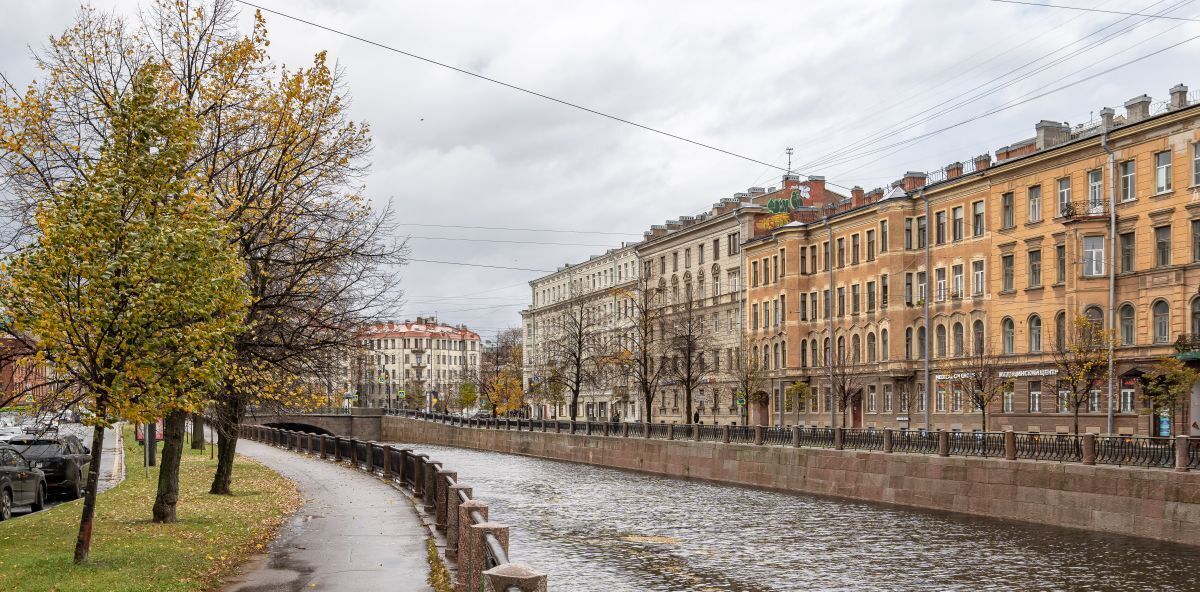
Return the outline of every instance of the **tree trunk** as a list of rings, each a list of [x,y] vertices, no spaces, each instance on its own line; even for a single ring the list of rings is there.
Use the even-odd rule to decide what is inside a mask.
[[[652,400],[644,397],[645,406],[645,410],[644,414],[643,423],[648,424],[652,423]]]
[[[152,515],[154,523],[176,523],[176,507],[179,495],[180,466],[183,449],[183,438],[188,414],[183,411],[171,411],[164,420],[164,443],[156,498],[152,510]]]
[[[1079,405],[1076,405],[1074,408],[1073,418],[1074,432],[1075,435],[1079,435]]]
[[[202,413],[193,413],[191,417],[192,421],[192,435],[191,448],[195,450],[204,450],[205,446],[204,423],[204,417]]]
[[[215,426],[218,438],[217,460],[218,462],[212,485],[210,489],[210,494],[223,495],[232,495],[231,486],[234,460],[238,438],[238,427],[242,414],[241,404],[236,398],[227,393],[230,398],[218,403]]]
[[[578,392],[573,391],[571,396],[570,411],[570,419],[573,423],[577,418],[578,406]]]
[[[99,473],[102,457],[104,427],[94,426],[91,450],[91,457],[78,534],[74,554],[74,564],[81,564],[87,561],[90,549],[97,496]],[[103,403],[99,403],[97,407],[97,417],[104,417],[106,413]]]
[[[685,424],[689,424],[693,423],[692,400],[692,392],[690,388],[685,390]]]

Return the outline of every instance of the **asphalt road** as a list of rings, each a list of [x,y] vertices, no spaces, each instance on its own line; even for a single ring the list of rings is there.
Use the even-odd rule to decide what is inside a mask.
[[[104,435],[104,449],[102,455],[102,464],[100,472],[99,491],[103,492],[119,483],[123,478],[123,454],[119,454],[115,429],[107,429]],[[86,445],[90,446],[92,437],[92,428],[78,424],[61,424],[59,430],[60,435],[74,434]],[[47,501],[47,507],[52,507],[70,501],[64,494],[52,493]],[[13,508],[13,518],[31,514],[33,510],[28,506],[18,506]]]

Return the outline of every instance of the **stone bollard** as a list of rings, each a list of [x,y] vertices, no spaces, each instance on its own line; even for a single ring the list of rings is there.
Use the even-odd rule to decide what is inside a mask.
[[[459,508],[464,504],[459,492],[464,493],[469,500],[473,489],[468,485],[457,483],[449,486],[447,496],[447,522],[446,535],[447,543],[445,553],[446,558],[456,562],[461,525]]]
[[[484,587],[485,578],[483,574],[486,569],[486,560],[488,549],[486,535],[491,534],[496,538],[502,551],[507,557],[509,542],[509,527],[505,524],[490,521],[480,524],[473,524],[468,529],[468,537],[470,548],[471,562],[466,568],[465,573],[468,583],[468,590],[478,590]],[[459,581],[464,578],[464,567],[460,562],[459,569]]]
[[[547,576],[524,565],[513,563],[508,563],[484,572],[485,592],[506,592],[514,587],[523,592],[547,592]]]
[[[1175,439],[1175,470],[1178,472],[1185,472],[1189,471],[1190,460],[1189,449],[1189,438],[1185,435],[1178,435]]]
[[[542,433],[546,433],[548,429],[546,424],[546,420],[542,418],[541,423],[541,431]]]
[[[760,425],[756,425],[754,428],[754,443],[757,447],[763,445],[764,439],[764,427]]]
[[[430,459],[425,465],[423,490],[427,494],[423,497],[425,513],[432,515],[435,514],[438,493],[437,482],[437,473],[442,468],[442,463]]]
[[[674,440],[674,424],[667,424],[667,435],[666,440]]]
[[[554,421],[555,424],[554,431],[557,434],[561,433],[561,424],[556,418]]]
[[[629,434],[629,423],[623,422],[621,425],[621,437],[628,438]]]
[[[1081,462],[1085,465],[1096,465],[1096,435],[1091,433],[1085,433],[1082,437],[1082,455]]]
[[[349,461],[352,466],[357,466],[358,462],[357,456],[358,442],[356,439],[349,439],[350,447],[350,454]]]
[[[802,428],[799,426],[792,426],[792,446],[797,448],[801,446]]]
[[[587,421],[586,423],[585,421],[585,435],[592,435],[592,423],[591,421]]]
[[[949,457],[949,432],[944,430],[938,430],[938,455],[944,457]]]
[[[608,423],[607,421],[602,423],[602,435],[605,436],[609,436],[609,421]]]
[[[701,441],[701,424],[692,424],[692,432],[693,440],[698,442]]]
[[[403,486],[407,485],[406,478],[410,478],[408,466],[408,459],[412,453],[412,449],[400,448],[397,456],[398,464],[396,472],[396,480]]]
[[[438,470],[436,473],[436,496],[435,527],[442,532],[447,532],[449,502],[448,501],[450,481],[457,481],[457,472],[449,470]]]
[[[472,587],[470,577],[471,567],[478,563],[478,569],[482,571],[486,562],[486,555],[476,556],[472,553],[477,550],[471,545],[471,528],[475,523],[471,515],[473,513],[478,513],[486,524],[488,517],[488,505],[481,501],[472,499],[462,503],[459,507],[459,531],[457,549],[458,576],[456,590],[460,592],[476,592],[479,588],[478,583]]]
[[[414,463],[414,469],[412,477],[414,497],[424,498],[425,494],[425,473],[429,456],[424,454],[413,455]]]
[[[1011,461],[1015,461],[1017,457],[1016,438],[1015,431],[1009,430],[1004,432],[1004,437],[1005,459]]]
[[[892,428],[884,428],[882,436],[882,447],[884,453],[893,453],[893,432]]]
[[[392,461],[394,449],[390,446],[385,446],[382,448],[383,458],[383,478],[389,482],[389,483],[393,481]]]
[[[729,425],[721,426],[722,430],[722,442],[725,444],[729,444],[731,440],[730,427]]]
[[[844,428],[838,427],[833,430],[834,442],[834,450],[844,450]]]

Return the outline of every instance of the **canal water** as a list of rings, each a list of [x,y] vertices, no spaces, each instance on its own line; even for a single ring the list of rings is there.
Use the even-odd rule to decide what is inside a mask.
[[[628,592],[854,590],[1121,590],[1200,590],[1200,549],[1134,538],[800,494],[790,494],[518,456],[438,446],[407,445],[442,462],[488,504],[491,519],[511,525],[510,556],[547,573],[552,591]]]

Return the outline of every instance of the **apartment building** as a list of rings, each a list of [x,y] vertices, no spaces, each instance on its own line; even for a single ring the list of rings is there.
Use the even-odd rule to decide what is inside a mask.
[[[876,427],[1061,432],[1071,428],[1071,412],[1060,394],[1052,352],[1080,313],[1111,328],[1117,338],[1112,378],[1092,384],[1080,428],[1096,432],[1107,432],[1111,407],[1112,432],[1133,434],[1200,433],[1196,418],[1164,421],[1160,410],[1146,408],[1140,378],[1161,357],[1176,354],[1175,342],[1194,343],[1200,323],[1200,108],[1181,84],[1161,103],[1143,94],[1125,103],[1123,116],[1104,108],[1099,120],[1076,126],[1053,121],[1038,122],[1034,136],[964,162],[954,162],[935,174],[909,173],[886,189],[852,190],[849,199],[827,200],[781,213],[759,207],[743,251],[752,268],[745,299],[749,338],[769,370],[769,414],[771,423],[822,425]],[[994,355],[1014,387],[993,404],[986,427],[964,393],[960,371],[973,350]],[[831,372],[842,361],[854,371],[857,396],[841,411],[831,412]],[[796,380],[810,384],[812,396],[799,402],[780,395]],[[1194,393],[1191,409],[1200,408]]]
[[[352,357],[350,365],[350,382],[356,392],[359,406],[382,407],[390,406],[458,411],[455,401],[461,384],[478,379],[482,349],[479,335],[462,325],[452,326],[439,323],[435,318],[418,317],[415,321],[387,322],[370,326],[360,335],[358,352]]]

